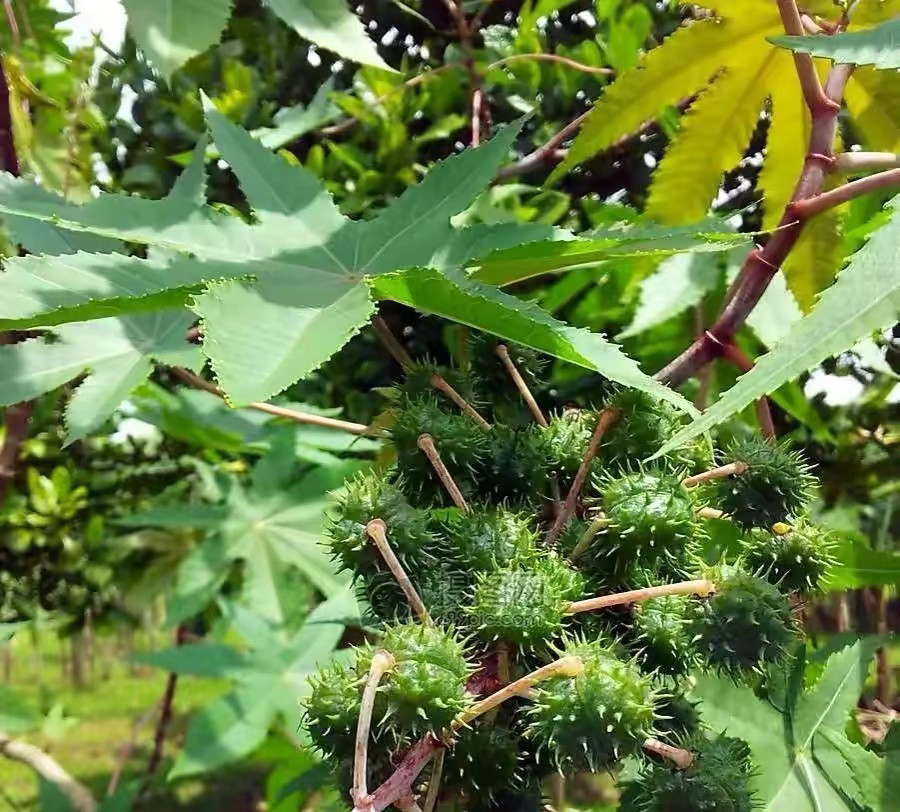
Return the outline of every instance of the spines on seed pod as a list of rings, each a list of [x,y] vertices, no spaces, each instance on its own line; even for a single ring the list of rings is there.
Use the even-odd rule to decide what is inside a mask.
[[[656,718],[655,727],[659,736],[666,740],[681,740],[696,733],[700,729],[701,721],[697,708],[698,703],[691,702],[683,693],[670,687],[664,682],[666,692],[660,696],[656,706]]]
[[[409,579],[431,617],[443,625],[457,625],[466,619],[461,613],[461,607],[467,603],[472,577],[468,572],[450,563],[440,563],[410,570]],[[383,571],[359,580],[359,594],[368,604],[377,620],[383,623],[390,623],[412,619],[416,614],[392,572]]]
[[[419,445],[421,435],[431,435],[442,461],[465,497],[477,500],[479,496],[478,478],[486,463],[490,452],[490,431],[479,425],[466,415],[446,413],[428,398],[409,399],[398,411],[390,433],[397,452],[397,465],[402,477],[403,490],[415,504],[449,506],[452,502],[431,461]]]
[[[692,598],[680,595],[671,595],[636,603],[633,610],[634,636],[633,646],[637,658],[644,669],[669,676],[678,677],[687,675],[699,664],[700,656],[691,630],[690,617]]]
[[[516,428],[496,423],[490,431],[489,447],[482,467],[479,472],[479,479],[483,494],[497,502],[515,505],[529,505],[535,510],[547,501],[548,475],[546,464],[546,450],[543,429],[533,423]]]
[[[394,664],[382,681],[376,702],[373,728],[380,732],[389,732],[399,740],[418,737],[427,732],[438,734],[451,723],[455,716],[467,708],[472,700],[465,687],[471,669],[465,655],[465,649],[452,632],[430,625],[404,623],[387,628],[379,647],[393,656]],[[361,652],[357,671],[367,673],[372,650]]]
[[[448,555],[457,564],[471,572],[488,571],[508,564],[514,559],[523,560],[537,556],[537,532],[535,528],[533,514],[515,511],[501,507],[498,508],[478,509],[468,512],[455,509],[444,511],[438,522],[441,536],[446,539]]]
[[[499,640],[529,649],[548,642],[561,632],[565,606],[583,592],[583,582],[578,574],[555,556],[546,555],[540,558],[513,562],[507,566],[478,576],[470,605],[467,610],[471,619],[470,623],[477,636],[487,641]]]
[[[819,589],[829,569],[834,563],[833,549],[834,545],[827,530],[807,522],[803,521],[795,525],[776,526],[774,531],[759,528],[750,530],[745,537],[743,544],[745,561],[748,569],[760,574],[784,592],[810,593]]]
[[[478,798],[483,803],[493,802],[508,793],[517,793],[525,788],[526,778],[523,769],[523,758],[520,734],[501,724],[488,724],[483,722],[460,730],[445,758],[443,770],[443,783],[446,788]]]
[[[655,693],[649,677],[641,673],[635,663],[618,659],[608,646],[598,643],[575,643],[567,647],[566,654],[582,657],[584,664],[584,672],[573,678],[554,678],[540,684],[535,690],[533,700],[526,711],[529,724],[527,732],[539,749],[539,754],[564,774],[586,770],[596,771],[610,766],[624,756],[636,753],[653,729]]]
[[[469,372],[479,391],[490,400],[495,417],[502,417],[505,422],[515,423],[530,422],[531,416],[512,380],[509,372],[497,351],[498,346],[505,345],[510,360],[531,392],[536,394],[543,385],[544,374],[548,364],[547,358],[533,349],[504,341],[495,336],[472,329],[467,340],[467,354],[469,362]]]
[[[704,531],[696,516],[691,495],[681,486],[679,476],[660,469],[633,472],[614,477],[601,477],[593,486],[603,493],[599,503],[609,522],[604,543],[594,545],[593,560],[600,556],[610,558],[619,572],[640,567],[653,567],[664,562],[681,563],[690,555],[698,539]]]
[[[740,565],[723,564],[711,569],[706,575],[715,585],[717,591],[704,601],[695,601],[692,605],[691,629],[702,655],[712,665],[737,680],[745,676],[748,672],[780,659],[796,633],[789,599],[767,581],[748,572]]]
[[[355,666],[333,663],[323,667],[309,679],[311,691],[305,702],[304,725],[314,745],[330,759],[341,760],[352,757],[364,679],[360,678]]]
[[[550,473],[559,477],[562,484],[571,482],[582,462],[598,418],[597,412],[571,409],[550,418],[549,425],[543,430],[546,443],[547,463]],[[591,469],[598,473],[602,464],[596,459]]]
[[[435,549],[438,540],[429,529],[427,515],[411,506],[398,488],[387,481],[384,472],[370,470],[359,473],[348,479],[338,497],[333,517],[327,524],[328,544],[332,554],[342,568],[358,575],[379,573],[385,569],[378,550],[372,544],[366,529],[369,522],[381,518],[385,523],[393,551],[404,565],[429,566],[436,562]]]
[[[605,406],[620,411],[619,420],[608,431],[600,448],[599,457],[606,464],[613,467],[625,467],[651,456],[684,425],[684,414],[676,410],[674,406],[645,392],[634,389],[618,388],[607,400]],[[672,465],[690,470],[703,470],[712,460],[707,444],[701,439],[687,446],[673,450],[666,458]]]
[[[457,414],[459,409],[446,395],[436,390],[433,384],[435,376],[441,377],[467,401],[477,407],[477,401],[471,377],[464,374],[459,370],[442,366],[427,361],[416,363],[405,370],[405,378],[397,387],[401,408],[404,404],[422,399],[430,401],[443,411],[452,414]]]
[[[664,761],[649,762],[639,779],[628,787],[623,798],[623,809],[629,812],[749,812],[756,806],[749,784],[752,773],[749,748],[744,741],[721,734],[712,740],[699,733],[684,741],[682,746],[694,754],[693,763],[684,770]]]
[[[810,467],[801,455],[784,443],[774,444],[758,436],[733,441],[721,455],[722,463],[743,462],[747,470],[726,478],[715,480],[710,487],[712,503],[731,517],[734,522],[746,529],[757,527],[769,528],[777,522],[787,522],[806,513],[813,494],[815,479],[810,473]]]

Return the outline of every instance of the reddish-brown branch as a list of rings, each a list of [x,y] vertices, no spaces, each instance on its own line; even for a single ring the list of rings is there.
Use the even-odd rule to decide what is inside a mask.
[[[170,672],[160,704],[160,711],[154,735],[154,746],[148,763],[145,780],[149,780],[157,771],[163,759],[167,731],[173,716],[174,701],[178,680],[178,673]],[[176,645],[181,647],[185,642],[184,629],[180,625],[176,630],[175,639]]]
[[[687,769],[693,764],[694,756],[690,751],[670,745],[653,738],[648,738],[642,745],[643,749],[671,761],[681,769]]]
[[[752,251],[746,259],[731,290],[731,294],[715,324],[680,355],[658,373],[656,378],[673,387],[679,385],[721,354],[752,311],[800,237],[804,224],[792,210],[792,204],[820,193],[824,185],[825,178],[833,163],[832,157],[839,109],[835,106],[816,110],[812,115],[812,128],[806,160],[788,206],[783,213],[779,224],[764,248]],[[852,72],[852,65],[837,64],[830,71],[825,87],[825,94],[836,106],[841,101],[846,83]]]
[[[541,146],[515,163],[500,169],[495,177],[497,181],[526,174],[542,167],[556,159],[559,147],[571,136],[575,134],[591,112],[587,111],[564,126]]]
[[[807,107],[814,116],[818,111],[839,110],[841,105],[827,97],[821,85],[812,57],[808,54],[793,52],[793,58]],[[785,32],[789,35],[796,36],[803,36],[805,32],[800,13],[795,0],[776,0]]]
[[[690,595],[695,594],[705,597],[715,591],[715,585],[712,581],[705,579],[694,580],[656,586],[596,597],[569,603],[565,610],[567,614],[573,614],[643,601],[655,598],[673,595]]]
[[[900,185],[900,167],[881,172],[848,182],[835,188],[794,202],[789,205],[789,212],[800,220],[805,220],[857,197],[877,190]]]
[[[872,152],[860,151],[858,152],[846,152],[838,154],[835,158],[833,167],[834,171],[850,174],[864,171],[889,169],[900,166],[900,154],[889,152]]]

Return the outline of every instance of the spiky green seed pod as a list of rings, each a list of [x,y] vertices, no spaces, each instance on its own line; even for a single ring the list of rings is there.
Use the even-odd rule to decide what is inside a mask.
[[[515,562],[509,566],[479,575],[468,611],[471,626],[479,637],[488,641],[501,640],[526,648],[548,642],[561,631],[565,606],[581,594],[582,582],[578,574],[553,555],[538,559]]]
[[[446,511],[447,515],[439,524],[441,534],[446,540],[449,554],[453,560],[470,571],[488,571],[508,564],[515,558],[523,560],[537,555],[537,534],[532,516],[526,513],[517,512],[504,508],[493,508],[488,510],[465,512],[454,509]]]
[[[692,702],[682,693],[676,691],[667,693],[662,695],[656,705],[656,720],[655,727],[661,738],[675,737],[677,739],[683,739],[696,733],[700,729],[701,720],[697,708],[697,703]]]
[[[497,353],[497,345],[504,344],[514,365],[533,394],[537,394],[543,383],[543,376],[548,363],[546,357],[531,348],[506,342],[496,336],[472,330],[467,341],[467,354],[469,361],[469,372],[480,392],[490,400],[494,416],[503,418],[506,423],[517,424],[531,421],[530,414],[500,357]]]
[[[805,522],[792,526],[786,526],[780,533],[761,529],[751,529],[743,541],[745,563],[749,570],[759,573],[784,592],[810,593],[817,590],[834,561],[832,552],[834,545],[827,530]]]
[[[789,599],[767,581],[745,571],[741,566],[725,564],[714,568],[705,575],[716,585],[716,592],[704,601],[692,602],[691,630],[705,659],[713,665],[736,680],[750,670],[778,660],[796,633]]]
[[[584,671],[574,678],[558,677],[547,680],[536,687],[533,701],[526,711],[529,723],[527,733],[535,742],[542,756],[564,773],[588,770],[595,771],[611,765],[620,758],[638,751],[643,741],[652,733],[655,695],[649,678],[641,673],[634,663],[620,660],[602,643],[572,644],[566,650],[566,655],[580,656],[584,662]]]
[[[443,773],[443,787],[461,792],[470,793],[484,802],[493,800],[508,792],[516,792],[524,788],[523,758],[520,748],[520,735],[499,724],[478,724],[474,727],[462,728],[445,758]]]
[[[482,495],[489,495],[494,501],[539,506],[546,500],[548,477],[546,465],[546,448],[542,429],[532,423],[517,429],[496,423],[489,433],[489,449],[483,466],[478,473]]]
[[[410,581],[433,619],[445,626],[458,625],[466,619],[461,613],[461,608],[468,600],[472,577],[469,573],[450,564],[439,563],[432,566],[417,568],[408,573]],[[375,618],[382,623],[391,623],[414,619],[414,614],[404,593],[391,572],[385,571],[360,579],[360,595],[369,605]]]
[[[654,762],[642,773],[640,780],[630,785],[623,799],[623,809],[644,812],[749,812],[756,806],[748,783],[752,773],[749,748],[745,742],[723,735],[711,740],[699,734],[684,742],[684,746],[696,755],[693,764],[685,770],[681,770],[668,763]]]
[[[582,462],[599,415],[593,411],[572,409],[549,419],[549,425],[543,430],[546,442],[547,456],[547,464],[551,472],[560,478],[561,482],[571,482]],[[596,458],[591,469],[599,472],[601,464]]]
[[[415,738],[429,731],[436,734],[449,725],[455,716],[467,708],[472,700],[465,687],[470,670],[463,646],[452,633],[433,625],[406,623],[387,628],[379,647],[394,656],[394,665],[382,681],[374,715],[378,731],[389,731],[398,739]],[[361,653],[357,671],[366,674],[371,662],[372,649]]]
[[[343,569],[360,574],[377,573],[385,569],[379,553],[367,534],[366,525],[373,519],[380,518],[385,522],[389,539],[394,552],[405,565],[430,566],[436,561],[434,553],[438,541],[428,527],[427,515],[413,508],[398,488],[388,482],[384,472],[370,470],[359,473],[348,479],[343,490],[338,496],[333,518],[327,525],[328,542],[332,555]]]
[[[436,375],[441,377],[467,401],[473,405],[477,404],[470,377],[455,369],[441,366],[430,362],[419,362],[406,370],[404,379],[397,389],[401,406],[423,399],[432,402],[441,410],[451,414],[458,414],[458,408],[446,395],[436,390],[432,384],[433,379]]]
[[[323,667],[309,679],[311,690],[305,702],[304,724],[314,745],[328,757],[339,760],[352,757],[363,683],[354,667],[332,663]]]
[[[422,434],[431,434],[443,462],[466,498],[477,500],[479,494],[477,480],[489,459],[491,437],[489,431],[478,425],[467,415],[445,413],[428,398],[410,399],[397,413],[391,434],[397,453],[397,466],[402,475],[404,491],[415,504],[450,505],[451,501],[432,464],[417,443]]]
[[[634,605],[633,617],[635,638],[633,646],[643,669],[674,677],[687,675],[699,662],[699,653],[691,632],[689,615],[691,607],[691,599],[686,596],[672,595],[640,602]]]
[[[740,461],[748,466],[746,472],[715,481],[710,488],[712,503],[731,517],[734,522],[746,529],[757,527],[769,528],[777,522],[786,522],[807,512],[813,494],[815,478],[809,474],[810,468],[802,456],[784,443],[774,444],[759,436],[733,441],[722,454],[722,463]]]
[[[684,425],[684,415],[668,403],[639,390],[620,388],[609,397],[605,405],[620,412],[619,420],[607,431],[599,451],[599,458],[608,464],[622,467],[631,465],[652,455]],[[706,443],[701,440],[671,451],[665,459],[674,467],[692,470],[703,469],[711,462],[711,455]]]
[[[596,485],[602,490],[602,508],[610,523],[604,544],[594,544],[595,557],[602,555],[613,557],[621,567],[652,567],[663,561],[680,562],[684,560],[694,541],[704,530],[695,515],[694,505],[688,492],[682,487],[678,476],[661,472],[641,471],[602,481]]]

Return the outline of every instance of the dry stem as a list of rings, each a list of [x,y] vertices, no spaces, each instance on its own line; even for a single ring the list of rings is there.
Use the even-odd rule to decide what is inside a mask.
[[[545,538],[545,543],[549,545],[554,543],[574,512],[579,495],[586,479],[592,462],[598,450],[602,438],[606,432],[620,417],[620,410],[607,408],[602,411],[599,416],[583,459],[562,508],[556,518]]]
[[[367,425],[300,411],[272,404],[261,402],[252,402],[247,404],[247,408],[292,420],[297,423],[335,429],[358,435],[378,436],[377,431]],[[171,367],[171,371],[179,378],[194,387],[211,393],[225,400],[225,394],[214,384],[181,367]]]
[[[713,582],[707,579],[699,579],[671,584],[666,584],[587,599],[570,603],[565,610],[566,614],[574,614],[614,606],[627,604],[670,595],[688,595],[695,594],[706,597],[715,591],[715,586]]]
[[[449,471],[443,462],[437,449],[432,436],[428,434],[421,434],[418,439],[418,446],[428,458],[445,488],[456,506],[469,513],[470,509],[463,495]]]
[[[491,429],[491,424],[470,404],[439,374],[435,374],[431,376],[430,383],[433,388],[446,396],[469,417],[484,429]]]
[[[742,474],[748,470],[748,465],[741,461],[735,461],[700,473],[686,478],[682,481],[682,485],[686,488],[690,488],[717,479]]]
[[[375,544],[378,550],[404,594],[410,606],[421,622],[430,624],[431,620],[428,611],[391,547],[387,538],[387,530],[385,522],[380,519],[374,519],[367,524],[366,531]]]
[[[495,350],[523,399],[529,408],[538,424],[546,428],[549,424],[523,377],[513,361],[505,344],[497,344]]]
[[[694,763],[694,754],[687,750],[670,745],[653,738],[648,738],[642,745],[643,749],[667,759],[671,761],[683,770],[688,768]]]
[[[372,715],[378,687],[383,676],[393,668],[396,660],[388,651],[378,650],[373,655],[367,679],[362,696],[355,743],[354,759],[353,787],[351,791],[351,797],[355,805],[364,809],[371,804],[367,786],[367,764],[368,744]]]
[[[426,795],[422,809],[422,812],[432,812],[435,808],[439,794],[444,761],[445,757],[445,749],[440,749],[435,754],[432,766],[432,770]]]

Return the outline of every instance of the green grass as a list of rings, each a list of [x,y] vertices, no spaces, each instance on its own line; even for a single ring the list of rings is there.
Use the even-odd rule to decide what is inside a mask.
[[[13,643],[13,669],[11,685],[41,713],[60,703],[66,716],[78,720],[58,737],[50,738],[44,731],[36,730],[17,736],[48,751],[65,769],[90,788],[99,799],[105,796],[109,778],[115,769],[118,755],[133,736],[135,723],[161,700],[168,674],[153,668],[130,669],[124,657],[113,652],[113,640],[100,638],[94,672],[86,688],[78,691],[62,673],[60,647],[53,634],[41,634],[43,661],[39,680],[34,664],[34,652],[29,634],[20,635]],[[227,682],[186,677],[179,679],[174,705],[174,715],[166,740],[166,757],[158,776],[136,810],[189,810],[193,812],[255,809],[253,799],[262,783],[259,766],[239,767],[218,772],[203,780],[188,780],[169,786],[164,779],[183,738],[190,712],[226,691]],[[28,767],[0,758],[0,810],[38,810],[36,777]],[[135,745],[123,769],[122,782],[144,776],[152,748],[156,716],[152,713],[135,735]]]

